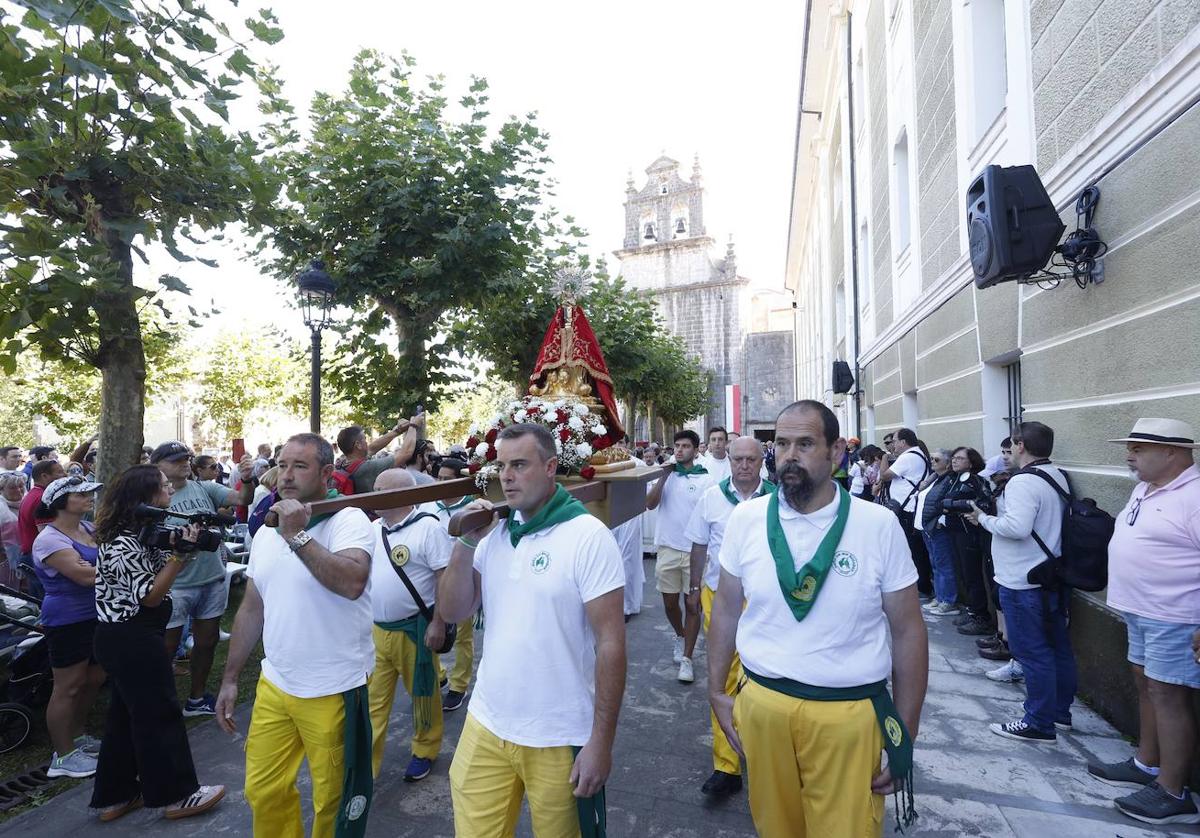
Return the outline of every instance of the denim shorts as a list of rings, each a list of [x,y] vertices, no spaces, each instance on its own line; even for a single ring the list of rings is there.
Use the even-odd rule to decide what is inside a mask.
[[[167,628],[180,628],[188,619],[197,620],[220,618],[227,608],[229,590],[227,578],[221,578],[201,586],[175,587],[171,589],[172,613]]]
[[[1146,676],[1158,682],[1200,689],[1200,663],[1196,662],[1191,645],[1192,636],[1200,625],[1174,623],[1156,620],[1127,612],[1122,612],[1128,628],[1128,660],[1132,663],[1143,667]]]

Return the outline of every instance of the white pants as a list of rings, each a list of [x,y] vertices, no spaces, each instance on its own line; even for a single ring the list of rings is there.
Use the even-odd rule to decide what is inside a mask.
[[[624,611],[626,615],[639,613],[642,605],[645,576],[643,564],[642,525],[641,515],[617,526],[611,531],[622,553],[625,573],[624,602]]]

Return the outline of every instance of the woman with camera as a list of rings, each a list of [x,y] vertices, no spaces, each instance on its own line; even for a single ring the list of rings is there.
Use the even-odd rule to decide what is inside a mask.
[[[96,538],[99,544],[95,600],[98,622],[95,641],[96,655],[112,679],[113,688],[91,804],[100,811],[101,821],[111,821],[141,806],[165,807],[164,816],[174,820],[210,811],[224,797],[224,786],[199,786],[163,634],[173,609],[168,593],[177,575],[196,550],[200,527],[189,525],[170,533],[171,552],[147,545],[159,525],[139,512],[139,505],[168,508],[173,491],[171,484],[155,465],[138,465],[123,472],[106,491],[97,518]]]
[[[83,735],[84,722],[106,675],[95,657],[93,640],[97,623],[94,590],[96,575],[97,548],[93,525],[83,518],[94,510],[93,493],[102,486],[77,475],[51,481],[43,492],[39,514],[52,519],[35,538],[32,551],[33,569],[45,592],[41,607],[40,625],[45,634],[53,678],[53,690],[46,709],[46,721],[54,751],[47,773],[50,777],[88,777],[95,773],[99,741]]]
[[[958,628],[959,632],[966,635],[991,635],[993,628],[987,606],[987,593],[984,573],[985,539],[988,533],[964,520],[963,515],[971,512],[971,502],[994,515],[995,504],[988,482],[980,475],[986,464],[977,450],[967,447],[959,447],[952,453],[951,469],[956,478],[941,502],[954,551],[956,575],[961,586],[960,596],[968,612]]]

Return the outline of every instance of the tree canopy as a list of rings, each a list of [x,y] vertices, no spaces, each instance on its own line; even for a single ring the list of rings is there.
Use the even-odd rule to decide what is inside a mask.
[[[102,374],[99,470],[102,480],[139,459],[147,372],[140,314],[151,304],[172,315],[162,291],[187,292],[187,287],[172,275],[134,284],[134,256],[146,262],[145,243],[161,243],[177,260],[205,259],[184,254],[180,239],[200,245],[231,221],[253,227],[269,217],[278,189],[264,155],[270,145],[290,137],[290,112],[272,75],[250,58],[247,42],[275,43],[283,36],[272,14],[264,10],[246,20],[243,41],[202,5],[188,0],[137,3],[130,0],[20,0],[27,11],[19,19],[0,9],[0,186],[6,218],[0,230],[0,368],[12,375],[19,355],[33,349],[48,361],[88,364]],[[246,84],[256,86],[271,126],[261,139],[227,128],[228,105]]]

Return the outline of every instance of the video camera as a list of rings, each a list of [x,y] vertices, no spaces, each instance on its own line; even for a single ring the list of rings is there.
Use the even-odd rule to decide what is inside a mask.
[[[984,514],[994,515],[996,511],[994,502],[987,498],[977,498],[967,499],[943,499],[942,504],[943,513],[964,515],[972,512],[972,504],[977,505]]]
[[[136,517],[147,522],[139,534],[139,540],[148,547],[183,553],[202,551],[209,552],[218,550],[223,542],[223,530],[210,527],[224,528],[238,524],[237,518],[212,512],[181,513],[141,503],[137,508]],[[172,536],[182,530],[183,526],[168,526],[161,522],[169,517],[185,519],[188,524],[198,524],[202,527],[195,542],[189,542],[179,536],[172,545]]]

